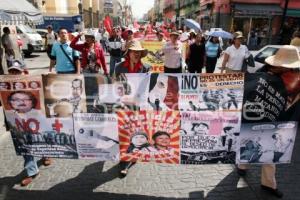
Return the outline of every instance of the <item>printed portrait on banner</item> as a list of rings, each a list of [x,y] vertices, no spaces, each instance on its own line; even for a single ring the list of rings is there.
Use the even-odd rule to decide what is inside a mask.
[[[107,160],[111,160],[115,161],[119,160],[119,146],[118,127],[117,116],[114,114],[85,113],[84,113],[73,113],[74,124],[74,128],[78,153],[80,159],[93,159],[105,161]]]
[[[45,104],[46,116],[50,118],[57,117],[61,118],[62,117],[72,117],[72,113],[82,113],[87,111],[85,99],[86,99],[85,94],[84,80],[82,75],[63,75],[50,74],[46,75],[43,75],[43,84],[45,100]]]
[[[146,104],[146,96],[147,92],[146,90],[149,80],[149,76],[146,74],[121,74],[116,77],[117,78],[111,79],[110,78],[105,81],[100,81],[98,85],[98,93],[95,97],[93,103],[93,112],[98,113],[114,113],[119,110],[139,110],[142,105]]]
[[[163,111],[172,110],[178,110],[179,108],[179,81],[178,77],[174,74],[173,74],[154,73],[150,75],[149,89],[148,92],[147,102],[147,106],[143,106],[142,109],[149,110]]]
[[[254,123],[242,124],[240,137],[238,141],[239,145],[239,148],[237,152],[237,163],[265,163],[269,164],[290,163],[294,144],[297,131],[297,122],[284,122]]]
[[[180,133],[181,143],[181,164],[195,164],[218,163],[234,163],[235,159],[237,143],[237,139],[239,135],[240,129],[241,120],[240,113],[222,112],[181,112],[181,128]]]
[[[174,163],[179,163],[179,141],[180,119],[179,111],[162,111],[158,112],[154,111],[121,111],[117,112],[118,118],[120,149],[120,158],[122,161],[143,162]]]

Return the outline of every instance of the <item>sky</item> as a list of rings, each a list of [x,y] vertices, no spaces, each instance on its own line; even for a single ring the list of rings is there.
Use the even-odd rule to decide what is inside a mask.
[[[138,18],[142,18],[144,14],[148,12],[154,5],[154,0],[131,0],[127,1],[132,5],[132,10],[134,17]]]

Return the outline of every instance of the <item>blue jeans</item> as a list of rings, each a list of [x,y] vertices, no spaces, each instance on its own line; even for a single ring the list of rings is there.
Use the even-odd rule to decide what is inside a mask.
[[[26,171],[27,175],[28,176],[32,176],[36,175],[39,171],[37,164],[37,159],[34,157],[29,155],[25,155],[23,156],[24,160],[24,167]]]
[[[114,73],[115,67],[117,63],[121,62],[121,57],[119,57],[111,56],[110,59],[110,75],[111,77]]]

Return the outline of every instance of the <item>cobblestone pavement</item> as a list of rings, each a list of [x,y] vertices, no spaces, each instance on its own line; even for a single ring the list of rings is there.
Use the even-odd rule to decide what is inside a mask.
[[[187,165],[147,164],[139,163],[132,167],[127,177],[122,179],[118,177],[118,170],[117,163],[109,162],[100,162],[81,160],[73,160],[55,159],[53,165],[48,167],[40,166],[40,175],[35,179],[33,183],[26,187],[20,187],[19,182],[24,175],[23,168],[23,158],[16,156],[14,150],[10,136],[7,132],[4,134],[2,129],[0,137],[0,200],[10,200],[14,199],[31,200],[48,200],[52,199],[65,200],[69,199],[76,200],[93,200],[91,199],[104,200],[122,199],[131,200],[171,200],[204,199],[219,200],[228,199],[263,200],[274,199],[267,194],[260,190],[260,168],[257,166],[250,169],[245,179],[238,177],[234,169],[234,165]],[[297,137],[296,143],[296,148],[293,154],[293,163],[288,165],[279,165],[277,175],[279,188],[284,192],[285,196],[283,199],[291,199],[295,200],[300,199],[300,193],[299,189],[300,179],[300,159],[298,155],[300,150],[300,138]]]
[[[20,187],[19,183],[24,175],[22,157],[16,156],[9,133],[5,132],[1,125],[0,136],[0,200],[55,200],[91,200],[95,199],[100,200],[116,200],[120,199],[129,200],[199,200],[203,199],[214,200],[266,200],[277,199],[272,197],[260,190],[260,166],[252,166],[245,178],[239,178],[233,165],[178,165],[156,164],[145,164],[139,163],[132,167],[127,177],[122,179],[118,177],[118,170],[117,163],[109,162],[100,162],[81,160],[73,160],[55,159],[53,165],[48,167],[40,166],[40,175],[35,179],[33,183],[26,187]],[[293,155],[293,163],[286,165],[279,165],[277,173],[278,186],[284,193],[284,199],[296,200],[300,200],[300,193],[299,189],[300,181],[300,140],[299,130]],[[37,75],[41,71],[36,71]],[[0,121],[3,121],[3,117],[1,117]],[[47,66],[40,66],[44,68]]]

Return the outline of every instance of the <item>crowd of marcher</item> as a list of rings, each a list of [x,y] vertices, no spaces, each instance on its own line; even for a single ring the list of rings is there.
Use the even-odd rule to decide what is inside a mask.
[[[51,61],[49,71],[53,72],[54,67],[57,74],[71,74],[92,73],[103,74],[109,76],[122,73],[143,73],[147,72],[151,69],[140,60],[147,55],[148,51],[142,46],[141,42],[146,36],[151,34],[156,36],[156,40],[164,43],[159,55],[164,56],[164,73],[181,73],[185,72],[194,73],[213,73],[216,68],[216,64],[220,56],[224,55],[223,61],[221,67],[221,73],[233,73],[245,71],[244,66],[245,59],[249,58],[250,53],[246,45],[244,45],[244,37],[242,32],[236,32],[232,34],[232,39],[228,41],[226,49],[222,44],[221,38],[215,37],[210,37],[194,30],[174,30],[170,32],[160,29],[147,30],[141,27],[137,32],[126,28],[115,27],[110,34],[103,28],[97,32],[90,30],[78,33],[70,42],[68,30],[61,27],[56,35],[50,25],[46,36],[47,48],[47,53]],[[283,46],[274,56],[267,59],[266,65],[263,69],[271,76],[282,80],[287,73],[291,73],[298,72],[298,75],[288,77],[299,78],[299,51],[295,48],[291,46]],[[9,37],[9,29],[3,29],[2,44],[4,48],[7,61],[8,70],[10,74],[21,74],[27,71],[23,64],[14,60],[13,42]],[[282,193],[277,188],[275,177],[275,165],[262,165],[262,189],[266,190],[278,197],[282,197]],[[32,156],[24,156],[27,173],[27,177],[20,183],[24,186],[28,185],[38,173],[38,169],[36,165],[36,159]],[[299,89],[297,83],[295,88],[288,86],[290,82],[284,82],[285,85],[292,93],[294,100],[297,104],[291,104],[288,106],[295,106],[299,109]],[[134,164],[121,162],[120,172],[123,176],[127,175],[129,167]],[[290,45],[300,46],[300,32],[296,31]],[[244,177],[246,167],[242,165],[238,167],[238,174]],[[106,64],[105,56],[110,54],[110,61],[109,68]],[[51,160],[44,158],[44,164],[47,165],[51,164]],[[251,95],[245,94],[245,98],[251,98]],[[295,54],[295,57],[286,56]],[[248,90],[251,91],[256,89],[254,88]]]

